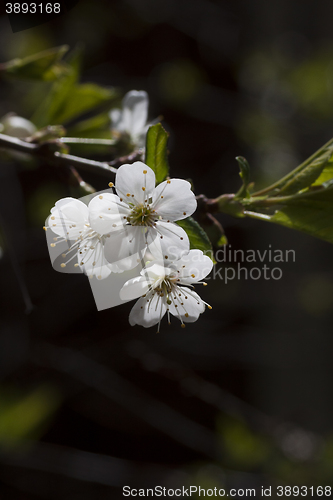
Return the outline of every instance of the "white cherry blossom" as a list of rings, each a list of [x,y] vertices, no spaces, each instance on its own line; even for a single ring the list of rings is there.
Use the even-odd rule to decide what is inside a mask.
[[[132,90],[125,95],[122,102],[122,109],[115,109],[110,112],[111,124],[111,132],[115,137],[120,136],[127,133],[134,146],[140,148],[145,146],[145,139],[149,124],[147,124],[148,115],[149,99],[147,92]]]
[[[19,138],[25,138],[34,134],[37,130],[36,126],[30,121],[22,117],[16,115],[12,113],[10,113],[1,118],[0,124],[1,132],[7,135]]]
[[[53,248],[67,240],[68,250],[62,254],[63,261],[60,267],[65,268],[73,259],[78,260],[74,267],[79,267],[84,273],[91,277],[95,276],[99,279],[104,279],[112,272],[119,272],[117,266],[113,266],[105,259],[104,252],[104,246],[106,241],[110,236],[109,231],[104,231],[100,224],[97,232],[93,222],[96,218],[96,202],[103,199],[104,194],[99,194],[92,199],[88,206],[81,201],[70,197],[59,200],[51,210],[51,214],[47,221],[45,229],[50,230],[57,235],[51,244]],[[111,223],[111,227],[121,223],[120,218],[120,214],[114,214]]]
[[[118,195],[107,193],[101,198],[96,197],[95,212],[90,217],[90,223],[99,234],[111,233],[111,237],[105,242],[105,257],[110,264],[116,264],[120,269],[127,270],[133,268],[142,260],[147,249],[158,259],[176,259],[189,250],[189,241],[186,232],[174,222],[188,217],[195,211],[197,203],[189,182],[181,179],[168,179],[155,187],[155,175],[152,169],[140,161],[135,163],[122,165],[117,172],[115,182],[115,188]]]
[[[190,250],[188,254],[173,262],[153,261],[144,268],[138,277],[131,279],[125,283],[120,292],[120,299],[129,300],[140,297],[132,309],[128,320],[132,326],[136,324],[146,327],[150,327],[158,323],[158,332],[161,320],[166,313],[170,325],[170,314],[178,318],[181,322],[181,326],[185,327],[185,322],[193,322],[197,320],[200,314],[204,312],[206,305],[211,308],[193,289],[193,285],[200,284],[207,285],[200,281],[208,275],[212,269],[213,264],[210,258],[206,256],[199,250]]]

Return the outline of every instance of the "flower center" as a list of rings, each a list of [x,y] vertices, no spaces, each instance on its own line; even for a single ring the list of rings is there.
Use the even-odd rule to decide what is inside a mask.
[[[172,302],[171,297],[172,299],[172,293],[176,294],[176,289],[177,287],[175,283],[176,280],[171,278],[165,278],[161,284],[159,286],[155,288],[154,292],[158,294],[161,297],[165,297],[165,300],[169,306]]]
[[[153,226],[157,217],[156,216],[156,212],[148,205],[144,205],[142,204],[137,206],[133,206],[130,214],[127,218],[127,220],[131,225],[138,226],[136,225],[143,226]]]

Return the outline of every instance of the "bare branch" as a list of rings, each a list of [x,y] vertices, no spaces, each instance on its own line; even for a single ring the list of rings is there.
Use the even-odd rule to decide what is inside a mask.
[[[45,142],[41,144],[35,144],[13,137],[4,134],[0,134],[0,147],[10,150],[29,154],[39,159],[55,165],[72,166],[76,167],[88,172],[99,173],[110,176],[115,174],[117,170],[114,166],[112,166],[107,162],[101,162],[71,155],[59,152],[61,141],[56,140]]]

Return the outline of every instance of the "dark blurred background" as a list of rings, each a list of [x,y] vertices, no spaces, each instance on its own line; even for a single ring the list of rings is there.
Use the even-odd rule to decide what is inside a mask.
[[[332,326],[333,287],[331,246],[314,238],[263,222],[219,216],[232,249],[263,251],[267,249],[295,250],[296,260],[277,264],[284,271],[281,280],[211,279],[201,294],[214,308],[183,330],[176,319],[156,334],[156,330],[128,326],[131,303],[98,313],[86,276],[58,274],[52,269],[42,226],[55,200],[70,194],[58,171],[47,165],[29,165],[8,157],[1,160],[0,181],[1,250],[0,397],[0,499],[122,499],[122,486],[139,487],[197,485],[202,487],[255,488],[277,484],[319,486],[331,485],[333,461]],[[7,16],[0,17],[0,58],[2,62],[63,44],[84,46],[82,80],[127,91],[145,89],[150,95],[150,118],[162,115],[169,134],[171,176],[191,178],[196,193],[213,197],[238,190],[240,183],[235,156],[244,155],[251,165],[251,176],[258,189],[282,177],[333,136],[333,62],[332,3],[328,0],[236,0],[232,2],[214,0],[81,0],[70,12],[44,25],[13,34]],[[0,117],[11,111],[30,120],[36,102],[27,98],[29,85],[0,81]],[[109,179],[80,171],[85,181],[102,190]],[[218,264],[223,269],[238,266],[235,261]],[[259,262],[242,264],[249,269],[264,265]],[[27,313],[30,298],[34,308]]]

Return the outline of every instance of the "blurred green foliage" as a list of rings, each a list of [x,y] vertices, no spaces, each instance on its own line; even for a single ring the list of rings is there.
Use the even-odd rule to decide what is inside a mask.
[[[0,391],[0,448],[4,449],[8,448],[25,446],[26,441],[39,439],[44,433],[62,402],[62,399],[57,389],[49,385],[42,385],[32,390],[24,393],[21,393],[12,387],[2,387]]]

